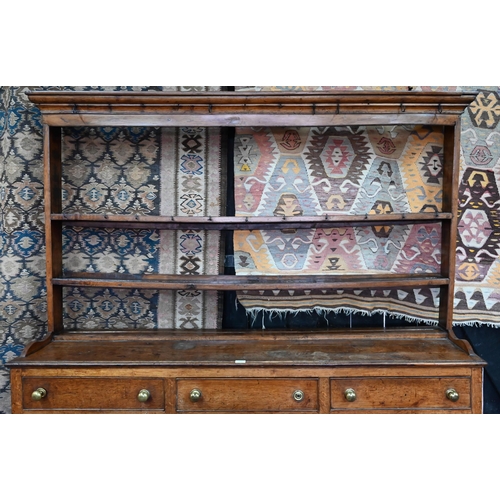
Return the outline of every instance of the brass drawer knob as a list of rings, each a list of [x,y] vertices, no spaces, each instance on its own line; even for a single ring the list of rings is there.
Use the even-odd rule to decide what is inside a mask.
[[[46,397],[47,393],[47,391],[43,388],[37,388],[32,394],[32,400],[37,401],[39,401]]]
[[[446,391],[446,396],[449,400],[453,402],[457,402],[459,399],[459,394],[455,389],[451,388]]]
[[[344,393],[345,398],[348,402],[352,402],[356,401],[357,397],[356,393],[353,389],[349,388]]]
[[[202,396],[202,395],[201,391],[197,389],[193,389],[190,394],[190,400],[194,402],[196,402],[200,400]]]
[[[149,391],[145,389],[142,389],[139,393],[137,397],[137,399],[141,402],[146,402],[150,399],[151,395]]]
[[[300,390],[297,390],[293,393],[293,397],[295,401],[299,402],[303,401],[305,396],[304,392]]]

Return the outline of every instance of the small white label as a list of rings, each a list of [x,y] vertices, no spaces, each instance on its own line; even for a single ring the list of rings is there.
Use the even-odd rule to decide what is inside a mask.
[[[246,362],[246,360],[235,360],[235,364],[245,364]]]

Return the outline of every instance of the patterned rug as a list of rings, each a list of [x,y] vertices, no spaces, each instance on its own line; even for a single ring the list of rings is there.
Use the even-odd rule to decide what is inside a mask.
[[[441,209],[443,135],[441,130],[428,127],[350,127],[332,128],[306,128],[238,129],[236,134],[235,195],[237,216],[319,216],[338,214],[374,214],[436,212]],[[238,274],[324,274],[437,273],[440,269],[440,224],[420,224],[282,231],[235,231],[235,263]],[[254,314],[263,309],[274,313],[314,310],[321,312],[359,311],[370,314],[380,311],[389,304],[393,314],[414,319],[437,319],[438,290],[359,290],[349,292],[340,290],[240,292],[238,298],[243,306]]]
[[[221,134],[219,128],[184,128],[180,129],[162,129],[162,167],[161,202],[160,211],[161,215],[204,216],[216,216],[225,214],[225,198],[226,188],[221,172]],[[219,231],[160,231],[159,272],[167,274],[218,274],[222,271],[221,262],[223,241]],[[219,292],[182,291],[174,292],[160,292],[158,315],[158,328],[192,329],[197,328],[220,328],[222,320],[222,302]]]
[[[268,130],[240,130],[237,137],[238,145],[235,150],[235,187],[238,213],[276,215],[280,213],[312,215],[337,212],[354,213],[420,212],[439,208],[440,170],[442,140],[425,132],[398,127],[394,129],[301,130],[291,129],[280,136]],[[462,143],[456,285],[454,324],[500,326],[500,100],[499,87],[416,87],[413,91],[478,91],[478,97],[462,117]],[[430,272],[439,265],[439,224],[378,228],[334,229],[328,234],[318,231],[284,235],[270,232],[237,233],[235,237],[237,274],[313,272]],[[276,312],[314,309],[367,313],[381,312],[411,320],[418,319],[431,323],[435,323],[439,292],[433,289],[348,291],[312,295],[307,292],[240,294],[241,303],[254,315],[260,310]],[[240,91],[408,90],[408,87],[235,87]],[[395,196],[404,189],[408,196]]]
[[[221,137],[219,128],[141,128],[67,129],[64,136],[65,200],[64,212],[175,216],[220,215],[221,183]],[[111,272],[133,274],[217,274],[220,269],[220,234],[216,232],[88,229],[75,227],[65,229],[65,270],[73,272]],[[67,289],[66,328],[78,329],[87,328],[97,329],[216,328],[221,322],[218,293],[184,292],[157,292],[145,290],[90,289]]]

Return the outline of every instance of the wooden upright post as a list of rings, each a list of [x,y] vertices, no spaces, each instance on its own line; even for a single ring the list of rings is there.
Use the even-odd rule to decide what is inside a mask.
[[[442,211],[452,213],[453,217],[449,220],[442,220],[442,239],[441,272],[444,277],[449,279],[449,284],[441,287],[439,318],[439,323],[441,327],[451,333],[453,325],[454,293],[456,259],[455,259],[458,234],[457,210],[458,202],[458,189],[460,169],[460,144],[461,124],[459,116],[454,126],[444,126],[444,154],[443,177],[443,204]]]
[[[47,260],[46,272],[47,282],[47,299],[48,333],[56,333],[63,330],[63,312],[62,287],[53,285],[52,281],[53,277],[61,277],[62,273],[62,221],[52,221],[51,214],[62,212],[62,128],[44,125],[44,152],[45,174],[44,180],[45,198],[45,212]]]

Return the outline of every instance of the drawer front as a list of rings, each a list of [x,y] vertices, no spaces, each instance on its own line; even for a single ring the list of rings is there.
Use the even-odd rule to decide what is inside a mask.
[[[163,379],[81,378],[54,378],[46,377],[34,378],[28,377],[23,379],[23,408],[28,410],[71,409],[94,410],[112,410],[116,409],[131,410],[141,410],[164,409],[164,396]],[[33,392],[40,388],[45,389],[46,395],[39,401],[33,401],[32,396]],[[145,403],[138,400],[139,391],[146,389],[151,395]]]
[[[467,409],[471,408],[471,385],[470,378],[465,377],[461,378],[444,377],[438,378],[415,377],[401,378],[385,377],[381,378],[355,378],[331,379],[331,401],[332,409],[356,410],[361,409],[420,409],[431,408],[452,410]],[[460,398],[455,402],[448,399],[446,393],[450,389],[455,389]],[[355,392],[355,401],[347,401],[346,392],[349,388]]]
[[[178,379],[177,384],[177,410],[193,412],[199,411],[228,412],[277,412],[284,411],[289,412],[318,411],[318,379]],[[190,398],[192,391],[199,391],[194,395],[200,397],[194,401]]]

